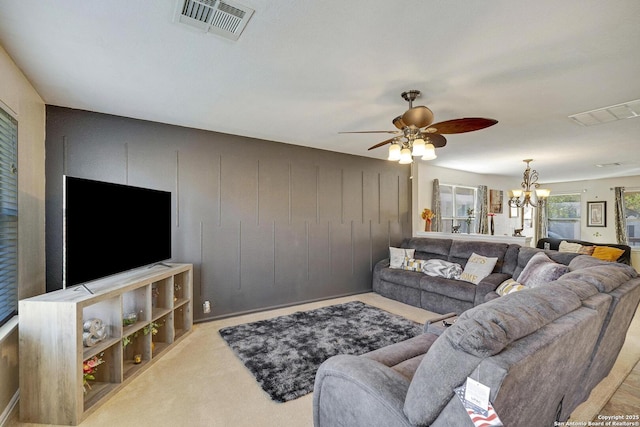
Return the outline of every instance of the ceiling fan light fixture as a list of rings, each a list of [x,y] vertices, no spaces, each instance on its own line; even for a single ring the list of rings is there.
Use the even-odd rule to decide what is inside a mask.
[[[392,161],[396,161],[400,160],[401,156],[401,148],[399,144],[394,142],[389,146],[388,159],[388,160]]]
[[[411,151],[409,148],[404,148],[401,150],[399,163],[402,164],[409,164],[413,162]]]
[[[423,156],[425,153],[425,141],[420,136],[413,141],[412,148],[412,155],[415,156]]]
[[[433,160],[437,158],[437,156],[435,152],[435,148],[433,144],[429,143],[425,145],[425,148],[424,153],[422,157],[422,160]]]

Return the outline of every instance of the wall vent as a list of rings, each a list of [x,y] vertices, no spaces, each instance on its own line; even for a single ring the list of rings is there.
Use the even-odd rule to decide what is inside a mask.
[[[569,116],[570,119],[583,126],[588,126],[636,117],[640,117],[640,99],[620,104],[593,110]]]
[[[254,10],[234,2],[217,0],[177,0],[176,13],[175,18],[177,22],[193,27],[205,32],[209,32],[233,40],[238,40],[246,25],[253,14]]]

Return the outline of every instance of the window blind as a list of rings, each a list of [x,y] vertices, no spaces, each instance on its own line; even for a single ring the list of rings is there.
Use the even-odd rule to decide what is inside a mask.
[[[18,122],[0,107],[0,326],[17,313],[18,299],[17,251],[18,245],[18,193],[17,170],[17,142]]]

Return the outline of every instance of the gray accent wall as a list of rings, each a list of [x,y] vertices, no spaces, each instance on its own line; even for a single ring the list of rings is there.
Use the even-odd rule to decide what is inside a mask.
[[[173,261],[194,263],[194,319],[199,320],[332,297],[370,291],[373,265],[388,254],[388,247],[411,235],[411,196],[410,167],[391,162],[250,138],[52,106],[48,106],[46,130],[47,270],[47,290],[54,290],[62,287],[63,219],[62,199],[64,174],[78,177],[172,191]],[[201,305],[206,300],[211,301],[212,312],[205,316]]]

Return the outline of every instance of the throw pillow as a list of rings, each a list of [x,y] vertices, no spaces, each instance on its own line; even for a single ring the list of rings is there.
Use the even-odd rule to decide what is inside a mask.
[[[501,283],[495,292],[499,295],[502,296],[515,292],[522,290],[527,288],[525,286],[515,281],[514,279],[510,278]]]
[[[422,272],[424,263],[426,263],[426,260],[415,259],[411,258],[406,258],[403,263],[402,268],[403,270],[414,271]]]
[[[580,250],[579,249],[578,254],[592,255],[594,251],[595,247],[596,246],[582,246]]]
[[[616,248],[603,246],[595,246],[592,256],[599,259],[607,261],[616,261],[624,252],[624,250]]]
[[[568,266],[554,262],[544,252],[540,252],[531,257],[531,258],[517,278],[518,282],[529,288],[534,288],[546,283],[556,280],[566,273],[568,272]]]
[[[458,279],[462,273],[462,268],[459,264],[443,260],[435,259],[427,260],[423,265],[422,272],[430,276],[447,278],[451,279]]]
[[[493,270],[497,262],[498,258],[487,257],[472,253],[472,254],[466,264],[463,272],[460,276],[460,280],[468,281],[477,285],[481,280],[489,275]]]
[[[391,247],[389,248],[390,256],[390,268],[394,268],[399,269],[403,268],[403,263],[405,262],[405,258],[410,259],[414,258],[415,249],[408,249]]]
[[[560,242],[559,247],[559,252],[561,252],[578,253],[579,251],[582,247],[582,245],[578,243],[571,243],[564,240]]]

